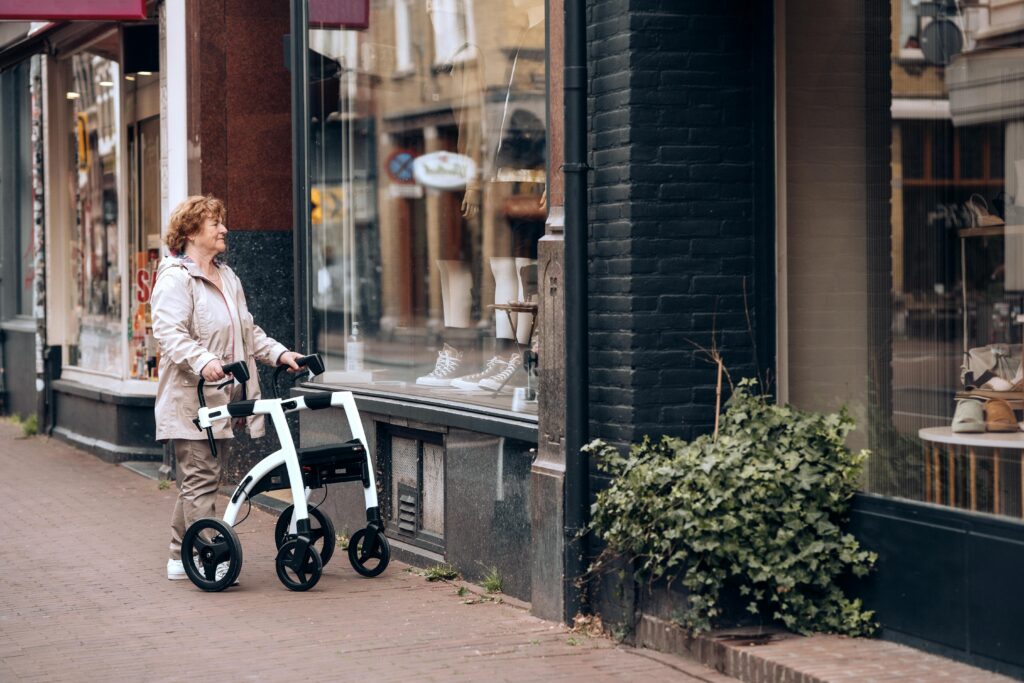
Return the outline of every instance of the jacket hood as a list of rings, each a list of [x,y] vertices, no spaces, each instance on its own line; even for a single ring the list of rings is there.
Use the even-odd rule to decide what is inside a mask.
[[[157,272],[157,278],[166,271],[175,267],[184,267],[193,277],[205,277],[198,264],[190,258],[183,256],[170,255],[163,258],[159,264]],[[219,264],[220,268],[225,264]]]

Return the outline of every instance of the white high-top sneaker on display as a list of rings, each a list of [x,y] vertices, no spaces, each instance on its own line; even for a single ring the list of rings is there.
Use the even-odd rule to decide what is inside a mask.
[[[458,377],[458,368],[464,354],[445,342],[443,349],[438,352],[438,357],[434,370],[428,374],[417,378],[416,384],[421,386],[440,387],[451,386],[453,378]]]
[[[505,386],[511,386],[511,379],[522,364],[522,360],[520,354],[514,352],[510,357],[505,367],[500,372],[479,381],[478,386],[483,389],[496,391]]]
[[[451,381],[451,386],[455,388],[467,390],[480,390],[479,384],[481,380],[488,378],[502,371],[507,366],[508,361],[498,356],[494,356],[488,361],[484,369],[476,373],[456,378]]]

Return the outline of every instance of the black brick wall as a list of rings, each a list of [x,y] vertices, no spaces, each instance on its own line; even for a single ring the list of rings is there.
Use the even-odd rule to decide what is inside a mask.
[[[664,433],[691,438],[713,427],[716,371],[693,345],[711,348],[713,332],[733,378],[756,375],[755,347],[745,311],[757,321],[757,288],[771,285],[755,279],[755,225],[771,215],[763,206],[765,168],[756,120],[765,110],[754,102],[759,85],[756,58],[766,42],[755,35],[758,18],[748,2],[685,2],[681,0],[591,0],[588,4],[590,143],[590,385],[591,436],[622,443]],[[763,361],[774,349],[757,349]]]

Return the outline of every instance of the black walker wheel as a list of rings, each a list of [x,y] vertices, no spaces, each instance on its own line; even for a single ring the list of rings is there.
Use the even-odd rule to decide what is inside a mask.
[[[358,530],[349,541],[348,552],[349,560],[353,567],[360,575],[371,578],[378,576],[387,568],[390,560],[390,545],[382,531],[369,527]]]
[[[233,529],[221,520],[213,518],[203,518],[193,523],[186,531],[183,538],[181,551],[184,569],[190,580],[200,589],[211,592],[221,591],[235,583],[240,573],[243,558],[241,545],[237,536]],[[217,575],[218,567],[228,562],[226,570],[218,581]]]
[[[310,544],[306,546],[305,552],[299,555],[299,540],[293,539],[285,542],[278,551],[276,562],[276,569],[279,579],[288,589],[299,592],[308,590],[315,586],[321,577],[323,564],[317,550]]]
[[[323,566],[327,565],[334,553],[336,544],[336,532],[334,526],[329,517],[318,509],[309,507],[310,528],[309,535],[311,545],[317,547]],[[290,506],[281,513],[278,519],[275,530],[275,543],[279,550],[288,539],[288,530],[293,512],[294,506]]]

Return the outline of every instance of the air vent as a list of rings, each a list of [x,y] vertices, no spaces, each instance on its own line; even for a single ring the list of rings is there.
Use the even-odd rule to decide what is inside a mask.
[[[415,489],[406,485],[398,484],[398,524],[399,532],[411,536],[415,536],[417,529],[418,512],[417,507],[417,494]]]

